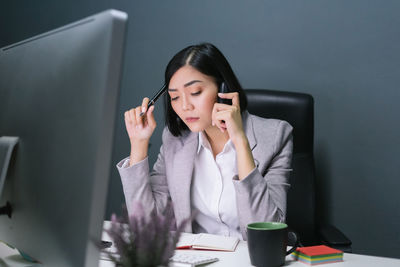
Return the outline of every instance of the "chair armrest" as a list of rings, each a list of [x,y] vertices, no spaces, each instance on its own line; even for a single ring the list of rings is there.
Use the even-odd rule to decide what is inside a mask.
[[[345,252],[352,252],[351,246],[353,242],[338,229],[334,226],[330,225],[322,225],[318,227],[317,231],[320,238],[322,242],[323,243],[331,247],[339,249]]]

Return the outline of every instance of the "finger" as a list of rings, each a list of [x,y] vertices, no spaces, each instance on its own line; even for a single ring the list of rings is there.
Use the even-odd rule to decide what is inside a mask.
[[[225,127],[226,128],[223,121],[217,120],[213,123],[214,126],[218,128],[221,132],[224,132]]]
[[[130,128],[131,123],[129,117],[129,111],[126,111],[124,114],[124,118],[125,126],[127,130]]]
[[[221,103],[214,103],[214,107],[216,112],[218,112],[228,110],[232,108],[232,105],[229,105]]]
[[[155,129],[156,125],[156,123],[153,112],[154,110],[154,105],[153,105],[148,109],[147,114],[147,120],[148,124],[151,128]]]
[[[148,97],[145,97],[142,102],[141,109],[141,113],[145,113],[147,110],[147,106],[150,100]]]
[[[218,128],[220,131],[224,133],[226,131],[226,127],[224,126],[220,123],[219,122]]]
[[[222,120],[217,122],[217,127],[223,132],[227,129],[225,121]]]
[[[231,119],[232,115],[231,117],[231,112],[228,110],[223,110],[225,111],[220,111],[215,114],[215,120],[217,121],[221,121],[226,122],[226,121]]]
[[[129,111],[130,110],[124,112],[124,120],[127,121],[129,120]]]
[[[218,93],[218,95],[220,98],[229,99],[233,99],[235,95],[238,96],[238,92],[231,92],[229,93]]]
[[[132,110],[131,108],[128,112],[128,117],[127,115],[130,125],[131,123],[134,127],[136,124],[136,120],[135,111],[134,107]]]
[[[143,117],[141,116],[140,115],[142,109],[140,105],[139,107],[135,108],[134,112],[135,116],[135,121],[136,127],[140,127],[139,128],[143,127]]]
[[[227,127],[233,123],[234,123],[234,117],[230,109],[225,111],[221,111],[216,114],[215,119],[220,123],[219,126],[220,127],[224,128],[225,130],[229,128]]]
[[[220,104],[216,103],[215,103],[213,107],[212,114],[212,125],[215,126],[217,121],[216,122],[216,117],[215,119],[216,114],[218,111],[218,105]]]
[[[130,113],[129,110],[125,112],[124,115],[124,120],[127,125],[131,123],[130,117]]]
[[[237,92],[232,92],[230,93],[218,93],[218,96],[221,98],[227,99],[231,99],[232,101],[232,105],[239,106],[239,93]]]
[[[234,94],[232,100],[232,106],[235,106],[240,107],[239,93],[237,92],[232,93]]]
[[[215,104],[215,107],[214,107],[216,111],[215,114],[221,116],[221,115],[225,116],[224,120],[227,119],[229,119],[233,117],[239,112],[240,112],[240,107],[238,106],[229,105],[221,104]]]
[[[229,111],[219,111],[214,114],[213,122],[213,126],[214,125],[220,129],[223,132],[227,129],[225,120]]]

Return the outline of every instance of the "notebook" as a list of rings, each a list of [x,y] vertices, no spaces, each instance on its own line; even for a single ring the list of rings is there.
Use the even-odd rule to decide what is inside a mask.
[[[313,246],[297,248],[295,252],[292,253],[292,256],[297,260],[301,262],[305,263],[309,265],[316,265],[330,263],[343,261],[343,252],[339,250],[334,249],[324,245],[320,245],[318,246]]]
[[[239,238],[235,237],[228,236],[224,236],[202,233],[198,234],[182,233],[178,242],[176,246],[177,249],[198,249],[205,250],[228,251],[235,251],[236,247],[239,242]]]

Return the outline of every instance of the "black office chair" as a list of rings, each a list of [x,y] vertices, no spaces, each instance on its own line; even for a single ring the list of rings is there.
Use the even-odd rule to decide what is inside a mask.
[[[290,123],[293,128],[293,149],[292,170],[290,180],[291,187],[288,192],[287,213],[287,217],[286,221],[290,228],[296,232],[300,237],[301,245],[306,246],[321,244],[340,249],[346,252],[351,252],[351,241],[341,232],[333,226],[327,225],[318,225],[316,220],[315,179],[315,173],[313,147],[314,135],[314,101],[311,95],[302,93],[268,90],[249,89],[245,90],[248,100],[248,111],[255,115],[266,118],[272,118],[284,120]]]

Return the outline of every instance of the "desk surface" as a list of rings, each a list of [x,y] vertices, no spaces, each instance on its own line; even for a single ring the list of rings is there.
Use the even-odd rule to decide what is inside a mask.
[[[233,252],[216,251],[194,250],[177,250],[176,253],[197,254],[209,255],[218,258],[219,261],[206,265],[212,267],[248,267],[252,266],[250,262],[247,245],[246,241],[240,241],[235,251]],[[344,253],[343,262],[325,264],[325,266],[340,267],[344,266],[361,267],[383,266],[388,267],[400,267],[400,259],[389,258],[370,256],[348,253]],[[287,256],[285,266],[296,266],[305,267],[310,266],[303,263],[293,260],[291,256]],[[112,267],[116,266],[112,262],[105,260],[101,260],[99,266],[100,267]],[[110,240],[107,233],[103,232],[102,240]],[[109,221],[105,221],[104,228],[108,228],[110,223]]]
[[[204,251],[198,250],[179,250],[175,253],[202,254],[210,255],[219,258],[219,261],[205,266],[214,267],[236,267],[234,266],[243,267],[251,266],[247,248],[247,242],[241,241],[238,245],[235,252]],[[339,267],[345,266],[360,267],[378,266],[393,267],[400,267],[400,259],[389,258],[370,256],[346,253],[344,253],[343,262],[329,264],[326,266]],[[22,259],[16,251],[8,247],[4,244],[0,242],[0,266],[21,267],[27,267],[42,266],[38,264],[33,264]],[[285,266],[296,266],[307,267],[308,265],[292,260],[290,256],[287,256]],[[112,267],[116,266],[112,262],[105,260],[99,260],[99,267]],[[103,239],[107,241],[107,236],[103,232]]]
[[[222,252],[212,251],[190,250],[178,250],[177,253],[201,254],[210,255],[219,258],[219,261],[206,265],[208,267],[248,267],[252,266],[248,255],[247,244],[246,242],[241,241],[238,246],[235,252]],[[344,253],[344,261],[342,262],[328,264],[322,265],[317,265],[320,266],[343,267],[343,266],[354,267],[370,267],[375,266],[396,267],[400,267],[400,259],[387,258],[362,255],[346,253]],[[290,256],[286,257],[286,262],[285,266],[296,267],[294,266],[305,267],[310,266],[303,263],[296,261],[292,260]],[[101,260],[99,266],[100,267],[114,267],[115,265],[111,261]]]

